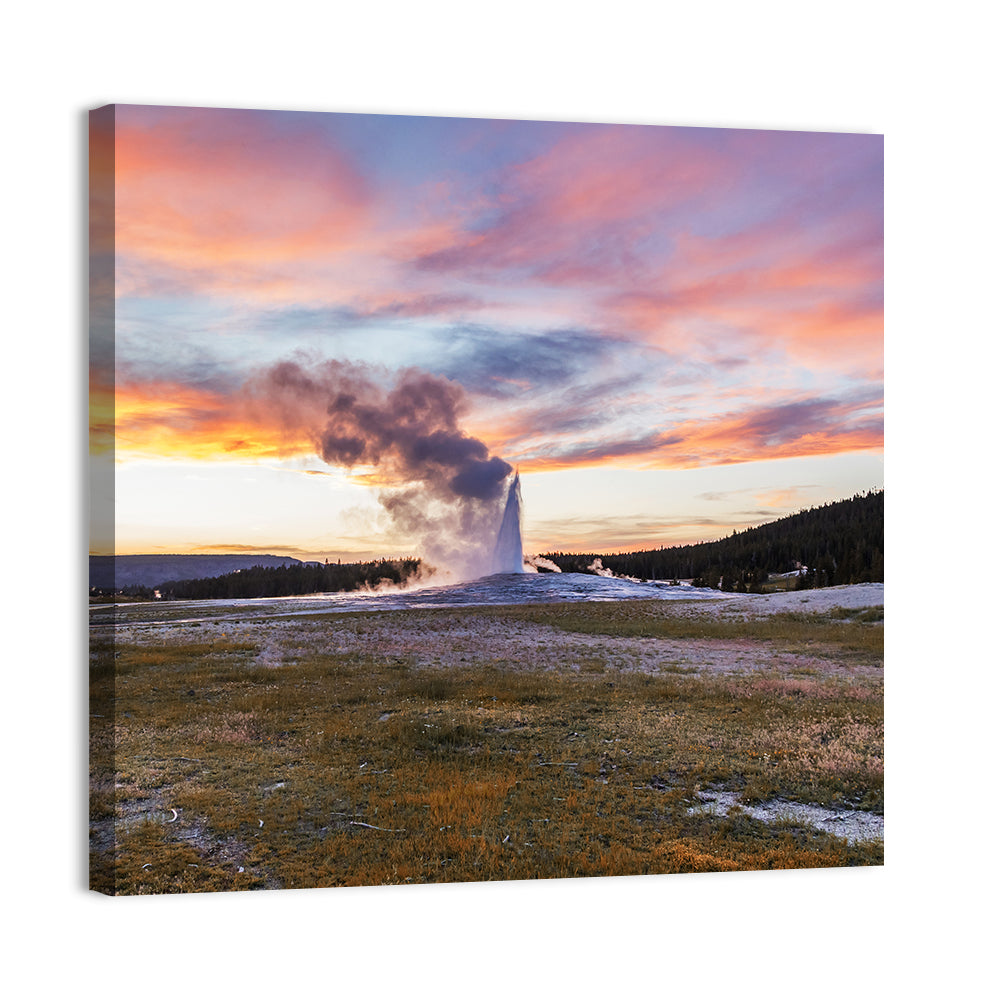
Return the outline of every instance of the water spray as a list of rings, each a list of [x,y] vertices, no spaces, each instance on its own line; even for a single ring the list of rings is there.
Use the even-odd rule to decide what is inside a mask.
[[[522,503],[520,487],[519,472],[516,471],[509,488],[503,515],[494,550],[491,569],[493,573],[525,573],[521,529],[521,511]]]

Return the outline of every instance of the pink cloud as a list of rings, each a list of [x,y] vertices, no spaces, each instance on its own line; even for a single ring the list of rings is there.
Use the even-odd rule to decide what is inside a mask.
[[[646,266],[638,246],[656,232],[656,215],[682,206],[721,180],[726,162],[709,147],[695,142],[681,133],[643,127],[601,126],[586,130],[579,128],[537,156],[506,170],[499,179],[499,192],[489,205],[477,205],[478,215],[469,219],[464,235],[452,245],[422,257],[417,263],[425,269],[499,279],[511,271],[528,270],[532,279],[552,285],[619,280],[623,273],[644,271]]]
[[[116,132],[116,216],[119,247],[124,253],[184,267],[218,267],[294,260],[306,253],[323,253],[355,244],[370,212],[370,192],[361,174],[317,132],[305,126],[278,125],[264,113],[192,109],[149,122],[129,114],[127,107],[119,113]]]

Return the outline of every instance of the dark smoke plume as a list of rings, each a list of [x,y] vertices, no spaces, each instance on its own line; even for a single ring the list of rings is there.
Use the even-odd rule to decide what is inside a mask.
[[[399,373],[392,385],[379,380],[372,368],[333,361],[307,366],[294,360],[274,365],[248,383],[249,397],[259,419],[277,418],[290,435],[308,434],[325,462],[346,468],[373,466],[386,486],[379,499],[397,527],[421,543],[426,558],[463,577],[483,571],[495,538],[498,508],[505,493],[504,484],[513,469],[481,441],[464,433],[458,425],[465,395],[457,384],[414,368]]]

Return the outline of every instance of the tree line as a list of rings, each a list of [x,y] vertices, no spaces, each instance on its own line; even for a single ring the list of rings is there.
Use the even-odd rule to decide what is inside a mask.
[[[801,572],[791,584],[799,589],[866,582],[884,582],[884,490],[877,490],[820,506],[711,542],[610,555],[551,553],[544,554],[564,572],[588,572],[595,559],[615,574],[646,580],[691,580],[693,585],[737,592],[763,592],[772,575]]]
[[[385,559],[354,563],[311,563],[274,567],[255,566],[214,577],[163,582],[157,589],[163,599],[247,598],[292,596],[306,594],[351,591],[373,587],[386,583],[397,584],[404,583],[419,572],[421,564],[419,558]],[[148,589],[148,598],[154,597],[153,590]]]

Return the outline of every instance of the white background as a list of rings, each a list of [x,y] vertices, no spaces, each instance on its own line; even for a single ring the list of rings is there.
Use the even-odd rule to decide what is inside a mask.
[[[228,4],[182,1],[166,5],[112,3],[11,9],[5,13],[3,169],[5,508],[5,676],[3,898],[8,919],[6,979],[18,995],[264,996],[274,994],[558,996],[698,993],[703,996],[977,995],[995,925],[993,748],[996,576],[994,530],[996,184],[994,35],[986,4],[860,3],[509,3]],[[115,900],[85,892],[86,777],[84,457],[86,414],[86,109],[115,102],[880,132],[887,135],[887,541],[889,549],[887,675],[887,862],[884,869],[584,880],[529,884],[311,891]]]

